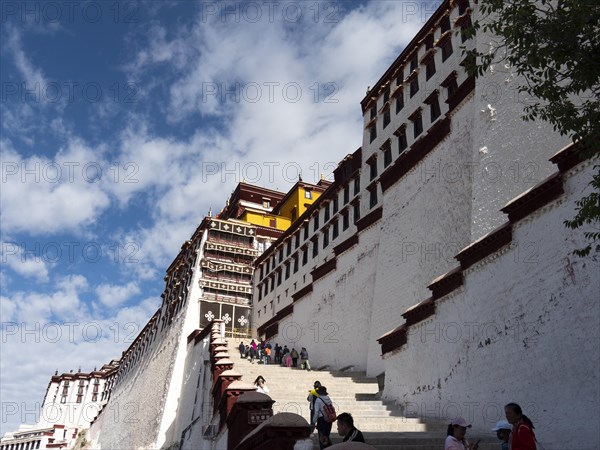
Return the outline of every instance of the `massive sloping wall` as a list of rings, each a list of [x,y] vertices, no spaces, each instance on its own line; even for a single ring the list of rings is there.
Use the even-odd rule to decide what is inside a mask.
[[[600,432],[597,421],[600,398],[600,353],[598,349],[600,264],[597,258],[579,258],[572,254],[573,249],[583,246],[586,241],[581,230],[567,232],[562,222],[575,214],[575,201],[589,191],[588,183],[592,173],[592,164],[587,162],[565,174],[564,194],[522,220],[512,224],[512,240],[490,255],[463,271],[464,285],[435,301],[435,313],[408,327],[406,343],[385,354],[385,397],[400,404],[406,414],[432,417],[448,421],[454,416],[463,416],[484,432],[504,417],[503,405],[510,402],[519,402],[535,425],[538,438],[546,450],[592,450],[600,447]]]

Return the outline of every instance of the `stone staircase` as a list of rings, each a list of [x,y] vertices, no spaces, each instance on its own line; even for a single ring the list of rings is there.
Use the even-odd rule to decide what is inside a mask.
[[[377,379],[365,377],[365,372],[309,371],[272,364],[265,365],[241,359],[237,346],[240,341],[229,340],[229,357],[234,363],[234,370],[243,375],[243,380],[252,384],[259,375],[264,376],[271,398],[276,401],[273,407],[274,414],[281,412],[289,412],[298,414],[309,420],[309,403],[306,398],[316,379],[326,388],[338,414],[342,412],[352,413],[356,427],[362,431],[367,442],[379,450],[443,450],[447,424],[416,418],[403,417],[394,405],[375,399],[378,389]],[[499,450],[500,444],[491,433],[482,439],[478,450]],[[332,427],[331,438],[334,443],[341,442],[335,422]],[[313,436],[314,449],[318,449],[316,430]],[[471,433],[468,438],[473,442],[480,438]]]

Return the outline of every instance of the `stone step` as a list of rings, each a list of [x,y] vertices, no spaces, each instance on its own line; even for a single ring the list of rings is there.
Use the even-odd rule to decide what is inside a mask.
[[[354,416],[356,426],[368,436],[367,441],[375,443],[378,449],[410,449],[413,445],[415,450],[439,449],[445,440],[446,424],[414,418],[404,417],[394,404],[383,402],[375,398],[379,388],[376,379],[368,377],[364,372],[354,371],[308,371],[295,368],[289,368],[275,364],[265,364],[252,363],[241,358],[237,349],[230,349],[230,358],[234,363],[234,370],[243,375],[244,380],[252,383],[260,374],[266,379],[270,397],[275,401],[273,408],[274,413],[283,412],[290,412],[298,414],[308,419],[310,414],[309,403],[305,400],[315,380],[319,380],[327,389],[338,413],[349,412]],[[333,442],[341,442],[341,438],[337,439],[335,423],[332,430],[336,437]]]

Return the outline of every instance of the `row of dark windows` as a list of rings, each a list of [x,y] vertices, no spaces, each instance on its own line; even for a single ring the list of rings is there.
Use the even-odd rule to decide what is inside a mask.
[[[416,51],[409,61],[410,73],[413,77],[408,83],[408,94],[411,99],[420,91],[419,77],[419,73],[413,73],[419,68],[418,55]],[[383,92],[383,130],[391,123],[391,116],[390,107],[388,103],[390,98],[390,86]],[[438,44],[441,50],[441,54],[442,62],[445,62],[453,53],[452,39],[451,36],[447,36]],[[428,80],[436,73],[435,55],[429,55],[431,56],[422,63],[425,65],[425,79]],[[395,98],[395,113],[397,114],[405,107],[404,88],[400,87],[398,91],[394,94]],[[448,14],[440,21],[440,27],[442,35],[450,30],[450,20]],[[377,138],[377,126],[374,122],[369,128],[369,141],[372,142]],[[434,44],[433,32],[425,38],[425,46],[427,51],[433,48]],[[467,39],[466,29],[471,25],[470,19],[465,25],[461,26],[460,34],[463,44]],[[459,3],[459,14],[463,15],[469,5],[468,0],[461,0]],[[377,102],[370,109],[370,120],[375,119],[377,115]],[[404,85],[403,70],[401,70],[401,74],[396,78],[396,87]]]
[[[291,275],[291,273],[297,273],[300,265],[305,266],[309,260],[309,251],[312,258],[317,258],[320,248],[319,235],[314,235],[311,239],[311,245],[304,245],[297,254],[293,255],[290,261],[284,264],[285,267],[281,270],[277,270],[276,274],[264,280],[258,291],[258,301],[260,301],[278,286],[280,286],[284,279],[287,280]],[[323,249],[327,248],[331,243],[339,237],[340,233],[340,221],[343,232],[348,229],[350,225],[350,216],[349,209],[343,209],[340,214],[340,219],[334,221],[326,227],[322,229],[322,238],[321,245]],[[360,218],[360,201],[357,200],[352,203],[353,217],[355,224]]]
[[[300,246],[301,242],[301,233],[299,229],[294,236],[287,241],[285,245],[280,247],[274,257],[267,258],[265,262],[261,264],[259,277],[261,280],[275,268],[276,264],[282,264],[285,252],[285,257],[289,257],[293,250],[297,250]],[[313,216],[312,221],[313,232],[318,232],[320,225],[320,219],[321,211],[323,211],[323,224],[327,223],[334,215],[338,213],[340,205],[337,192],[332,200],[323,207]],[[346,184],[343,189],[342,194],[343,206],[347,205],[350,201],[350,184]],[[358,176],[354,179],[353,186],[354,196],[358,194],[360,190],[360,177]],[[303,227],[302,236],[303,241],[308,240],[310,235],[309,222]],[[292,240],[294,248],[292,250]]]
[[[36,440],[34,441],[30,441],[4,445],[0,446],[0,450],[35,450],[40,448],[41,440]]]

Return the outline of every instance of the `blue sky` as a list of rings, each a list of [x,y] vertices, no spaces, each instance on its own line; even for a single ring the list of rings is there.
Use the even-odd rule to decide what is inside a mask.
[[[328,177],[339,160],[362,144],[361,99],[429,17],[439,2],[376,1],[370,2],[131,2],[31,2],[5,1],[1,3],[1,201],[1,392],[2,410],[1,433],[13,430],[22,422],[33,422],[53,371],[92,370],[121,354],[159,305],[165,269],[208,210],[218,211],[237,183],[243,180],[285,192],[302,172],[303,180],[316,182],[322,173]]]

